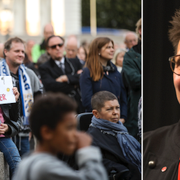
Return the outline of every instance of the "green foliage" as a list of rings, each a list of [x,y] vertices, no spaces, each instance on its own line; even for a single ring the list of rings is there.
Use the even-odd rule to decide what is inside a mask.
[[[118,29],[128,29],[134,31],[136,22],[140,19],[141,15],[141,0],[96,0],[96,5],[97,23],[97,27],[113,28]],[[82,26],[90,26],[90,0],[82,0]]]

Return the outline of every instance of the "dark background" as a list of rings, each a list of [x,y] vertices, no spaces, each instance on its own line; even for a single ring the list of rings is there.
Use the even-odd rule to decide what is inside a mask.
[[[168,30],[171,24],[169,22],[174,14],[175,10],[180,8],[180,0],[151,0],[147,1],[143,1],[143,64],[143,127],[144,132],[155,129],[159,127],[172,124],[177,122],[180,118],[180,106],[176,98],[175,91],[173,84],[173,74],[171,70],[169,65],[168,58],[169,57],[174,55],[174,51],[173,47],[168,38]]]
[[[140,19],[141,15],[141,0],[96,0],[96,4],[97,26],[99,28],[106,28],[125,29],[135,31],[135,26],[136,22]],[[81,15],[82,19],[82,26],[85,27],[89,27],[90,25],[90,0],[83,0],[81,1],[82,7]]]

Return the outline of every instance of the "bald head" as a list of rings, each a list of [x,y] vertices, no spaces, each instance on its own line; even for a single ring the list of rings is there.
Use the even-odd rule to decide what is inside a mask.
[[[4,58],[3,54],[4,44],[2,43],[0,43],[0,57],[3,58]]]
[[[52,25],[53,24],[47,24],[46,26],[45,24],[44,31],[44,39],[47,40],[48,38],[49,37],[53,35],[54,35],[54,29]]]
[[[69,36],[66,42],[66,48],[65,46],[66,53],[66,57],[69,58],[75,58],[77,56],[78,50],[78,41],[76,37],[77,36],[71,35],[73,36]]]
[[[138,41],[137,36],[134,32],[128,32],[125,37],[124,43],[125,43],[127,48],[130,49],[137,44]]]

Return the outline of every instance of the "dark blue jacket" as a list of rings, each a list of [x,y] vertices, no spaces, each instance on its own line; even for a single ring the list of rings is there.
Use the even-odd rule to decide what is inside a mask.
[[[91,77],[90,76],[90,72],[88,68],[87,67],[83,69],[83,72],[80,77],[80,87],[81,91],[82,101],[84,107],[88,112],[92,111],[91,104],[91,98],[96,92],[103,91],[108,91],[112,93],[117,97],[120,104],[121,115],[121,119],[122,118],[126,119],[127,115],[127,109],[126,92],[123,83],[121,75],[117,70],[116,66],[112,63],[111,63],[113,66],[115,70],[116,71],[110,71],[108,76],[106,73],[105,73],[102,79],[98,81],[93,81]]]
[[[102,161],[106,169],[109,176],[110,177],[111,172],[114,170],[117,177],[112,179],[124,179],[126,178],[121,178],[125,172],[130,172],[132,177],[129,179],[134,180],[139,180],[141,179],[141,175],[137,167],[136,167],[131,163],[127,161],[122,152],[122,150],[116,138],[110,134],[106,133],[103,131],[97,128],[90,126],[88,130],[88,133],[92,136],[93,140],[93,145],[99,147],[101,150],[103,161]]]

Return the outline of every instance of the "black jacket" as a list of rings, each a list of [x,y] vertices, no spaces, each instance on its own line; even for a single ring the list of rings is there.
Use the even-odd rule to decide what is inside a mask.
[[[68,78],[69,82],[56,82],[56,79],[62,75],[64,75],[63,71],[62,70],[55,62],[52,58],[46,62],[39,67],[39,70],[41,77],[42,82],[46,91],[55,92],[60,92],[65,94],[75,99],[78,104],[78,108],[77,113],[81,113],[85,111],[84,110],[82,106],[80,91],[79,86],[79,79],[80,75],[76,72],[82,68],[82,66],[78,59],[69,59],[65,58],[65,74]]]
[[[131,177],[130,180],[139,180],[141,179],[141,175],[137,167],[127,161],[123,155],[122,151],[116,138],[113,136],[109,134],[101,132],[102,131],[98,129],[90,126],[88,130],[88,132],[93,138],[93,145],[98,146],[101,150],[103,158],[103,163],[106,169],[109,176],[114,170],[116,173],[118,177],[119,175],[119,178],[115,178],[119,180],[124,179],[120,177],[124,175],[122,174],[129,171],[131,173]]]
[[[9,129],[9,131],[4,134],[6,138],[7,137],[12,137],[14,136],[19,132],[20,128],[20,122],[21,124],[20,115],[20,106],[18,101],[17,103],[7,104],[0,105],[1,108],[3,112],[3,116],[5,121],[4,123],[8,125]]]
[[[76,86],[79,85],[79,74],[77,74],[77,71],[81,69],[82,66],[81,65],[79,61],[80,60],[75,59],[67,60],[65,57],[65,71],[67,76],[69,80],[69,83],[65,82],[61,83],[62,82],[56,82],[56,78],[57,78],[62,75],[64,75],[60,67],[58,67],[54,60],[51,58],[50,60],[43,64],[39,67],[39,71],[41,75],[42,82],[44,86],[46,91],[59,92],[65,93],[66,94],[70,94],[75,88],[76,90]]]
[[[144,138],[143,144],[144,148],[143,163],[144,170],[143,171],[143,175],[145,180],[150,180],[154,179],[163,180],[177,180],[178,174],[178,167],[180,160],[180,120],[179,122],[173,125],[163,127],[156,130],[145,133],[144,134],[143,138]],[[163,172],[162,173],[164,167],[165,171]]]

